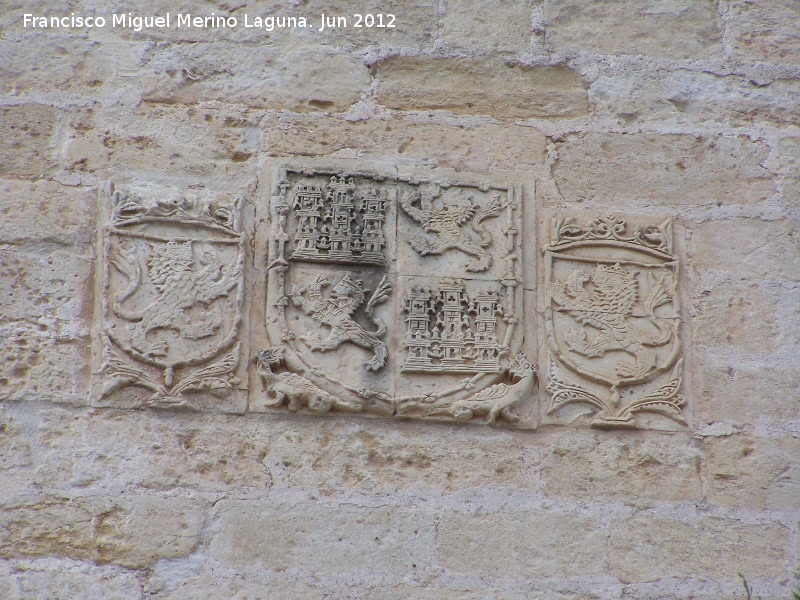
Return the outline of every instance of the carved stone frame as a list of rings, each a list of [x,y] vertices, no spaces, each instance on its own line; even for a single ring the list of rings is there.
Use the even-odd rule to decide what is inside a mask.
[[[527,363],[532,383],[536,369],[521,356],[524,340],[530,345],[535,338],[535,325],[525,313],[523,270],[530,272],[533,252],[530,236],[523,247],[522,185],[518,184],[504,185],[491,184],[466,177],[403,174],[365,168],[363,162],[316,163],[309,161],[303,165],[277,164],[271,172],[270,201],[262,200],[257,208],[256,267],[263,278],[265,327],[253,344],[255,350],[262,348],[262,353],[255,358],[254,370],[262,376],[262,390],[252,389],[249,411],[286,410],[322,414],[329,412],[365,413],[377,416],[480,423],[497,422],[520,428],[535,428],[539,422],[535,388],[527,389],[522,419],[510,421],[498,412],[484,410],[490,396],[508,396],[511,391],[521,392],[521,387],[515,386]],[[395,203],[399,202],[400,191],[435,184],[445,189],[474,190],[476,194],[486,194],[492,190],[509,198],[502,211],[505,242],[495,241],[497,251],[501,252],[504,274],[496,280],[505,292],[509,323],[504,324],[503,344],[507,347],[500,372],[465,373],[456,383],[416,394],[389,394],[363,378],[348,382],[308,360],[308,351],[285,326],[287,310],[291,307],[285,276],[290,264],[287,191],[291,186],[291,178],[343,176],[372,181],[379,187],[395,189],[389,195]],[[263,377],[275,378],[278,371],[308,392],[308,396],[294,405],[275,404],[272,389]],[[525,208],[528,226],[526,231],[533,231],[532,200]],[[392,276],[403,276],[392,256],[387,268]],[[409,220],[396,204],[394,218]],[[389,345],[397,353],[397,336]],[[476,401],[473,412],[465,405]],[[518,375],[509,375],[508,366]],[[405,378],[418,377],[409,372]],[[392,317],[397,323],[397,314],[393,312]]]

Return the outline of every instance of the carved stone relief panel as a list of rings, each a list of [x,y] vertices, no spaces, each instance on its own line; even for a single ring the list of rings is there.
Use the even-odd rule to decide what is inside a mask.
[[[333,412],[361,413],[390,417],[501,424],[530,428],[536,425],[534,398],[535,369],[521,352],[524,333],[520,191],[511,185],[486,185],[403,176],[388,176],[364,170],[280,168],[275,175],[270,203],[259,208],[262,219],[267,213],[270,224],[268,239],[257,240],[257,247],[266,249],[266,320],[268,341],[254,357],[262,389],[251,393],[250,411],[276,410],[318,414]]]
[[[100,193],[100,205],[107,222],[100,232],[97,278],[92,403],[98,406],[138,407],[174,407],[241,412],[246,408],[246,369],[239,364],[243,349],[242,321],[244,297],[244,239],[241,222],[242,198],[169,188],[116,189],[110,184]]]
[[[592,426],[609,428],[668,427],[686,423],[684,397],[680,394],[683,371],[681,352],[679,281],[679,259],[673,249],[672,221],[667,220],[659,224],[635,225],[609,215],[580,226],[576,218],[554,218],[550,245],[545,248],[547,359],[546,391],[551,395],[548,415],[574,418],[590,409],[593,413]]]

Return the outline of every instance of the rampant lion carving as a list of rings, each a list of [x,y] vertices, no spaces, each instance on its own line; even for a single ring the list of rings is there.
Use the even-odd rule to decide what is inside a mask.
[[[467,271],[480,272],[488,270],[492,264],[492,256],[485,249],[492,244],[492,236],[480,223],[487,218],[497,216],[503,208],[501,203],[499,194],[495,194],[487,206],[479,211],[471,196],[462,197],[452,196],[445,198],[442,208],[435,211],[431,197],[422,197],[418,192],[401,198],[400,205],[409,216],[422,226],[424,232],[438,234],[435,242],[431,243],[419,235],[409,241],[413,249],[422,256],[442,254],[453,247],[477,259],[466,266]],[[481,239],[476,240],[462,226],[471,219],[471,230]]]
[[[124,320],[132,322],[127,327],[132,347],[147,357],[162,357],[167,355],[169,344],[163,340],[152,342],[147,340],[147,334],[156,329],[169,329],[177,331],[181,337],[193,340],[211,336],[222,324],[220,311],[205,311],[200,317],[192,318],[185,312],[196,304],[206,304],[229,293],[238,282],[239,270],[238,265],[222,265],[212,251],[206,251],[195,257],[191,241],[181,242],[174,241],[150,245],[151,252],[147,262],[149,280],[158,294],[155,300],[139,311],[128,310],[122,305],[141,286],[142,276],[138,245],[122,251],[110,262],[128,281],[127,288],[115,294],[112,306],[113,312]]]
[[[321,292],[322,287],[329,285],[328,279],[318,274],[308,291],[309,300],[302,298],[307,289],[302,286],[296,287],[290,295],[293,304],[316,321],[331,328],[330,334],[325,340],[315,333],[308,333],[302,337],[311,350],[324,352],[338,348],[341,344],[348,341],[373,352],[374,356],[364,363],[369,370],[376,371],[385,366],[388,353],[386,345],[380,338],[386,331],[386,325],[374,313],[375,306],[387,299],[392,288],[384,276],[366,306],[365,313],[378,328],[375,332],[368,331],[353,319],[353,313],[364,303],[366,290],[360,280],[351,279],[347,274],[333,287],[329,298],[324,298]]]

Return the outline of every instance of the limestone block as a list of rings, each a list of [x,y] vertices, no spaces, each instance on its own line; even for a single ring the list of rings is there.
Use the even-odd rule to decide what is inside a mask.
[[[117,501],[117,505],[103,512],[95,513],[93,525],[93,538],[100,561],[118,564],[131,568],[144,568],[164,559],[173,559],[190,555],[198,546],[205,521],[205,503],[181,498],[136,497]]]
[[[347,47],[363,48],[370,47],[431,49],[436,39],[439,20],[439,4],[434,0],[368,0],[364,2],[354,3],[348,0],[309,0],[306,4],[312,27],[303,38],[310,43]],[[371,14],[377,19],[378,14],[384,15],[383,22],[389,24],[389,15],[395,16],[392,28],[369,27],[362,21],[362,27],[356,28],[355,12],[364,15]],[[319,31],[322,13],[328,16],[344,16],[347,20],[347,28],[327,28],[323,31]],[[287,2],[287,13],[298,12],[292,6],[291,2]],[[266,3],[271,7],[272,3]]]
[[[227,600],[264,600],[268,598],[272,600],[292,600],[298,598],[313,600],[322,600],[328,597],[325,592],[317,587],[298,581],[289,581],[273,579],[263,582],[249,581],[243,578],[225,579],[215,576],[203,576],[188,580],[179,585],[176,589],[153,594],[148,597],[154,600],[217,600],[223,598]]]
[[[94,243],[96,235],[96,191],[91,189],[67,186],[51,181],[39,181],[34,183],[20,180],[0,180],[0,242],[44,241],[67,244],[82,243]]]
[[[54,138],[60,111],[54,107],[41,104],[23,104],[14,106],[5,106],[0,109],[0,177],[28,179],[35,179],[45,177],[58,169],[54,154]]]
[[[45,598],[57,600],[73,598],[80,598],[96,600],[137,600],[142,598],[142,587],[134,573],[122,572],[107,568],[99,568],[95,565],[82,565],[77,568],[73,565],[56,564],[48,567],[29,567],[21,569],[16,578],[20,591],[20,598]]]
[[[370,85],[369,72],[362,59],[352,54],[341,53],[330,49],[310,47],[288,52],[261,45],[243,47],[237,44],[213,43],[170,46],[155,54],[146,66],[155,73],[152,85],[142,93],[147,102],[193,104],[206,101],[217,100],[260,108],[290,109],[303,112],[320,110],[339,112],[357,102]]]
[[[772,175],[761,165],[768,157],[768,149],[764,144],[741,137],[734,138],[668,134],[590,134],[570,135],[556,145],[558,155],[552,169],[554,180],[565,201],[598,200],[614,203],[653,204],[666,206],[702,204],[751,204],[770,199],[777,191]],[[618,176],[623,171],[626,177]]]
[[[791,0],[769,0],[757,2],[749,2],[745,0],[736,0],[729,5],[730,34],[734,53],[740,58],[790,66],[795,65],[800,55],[800,34],[796,26],[800,15],[800,7]]]
[[[543,513],[496,513],[484,515],[457,514],[442,518],[439,524],[437,538],[439,561],[445,568],[454,572],[487,577],[520,578],[550,577],[555,578],[585,577],[606,572],[606,535],[600,522],[589,518]]]
[[[690,577],[735,580],[739,571],[758,573],[760,578],[785,578],[788,556],[789,530],[781,524],[769,524],[743,523],[711,517],[702,517],[690,523],[647,515],[643,515],[612,524],[608,548],[610,572],[625,583],[653,581],[670,577],[686,578]]]
[[[91,287],[87,279],[91,276],[92,265],[88,256],[68,251],[63,247],[43,244],[15,246],[6,245],[0,249],[0,295],[7,299],[0,321],[0,330],[5,341],[0,352],[0,396],[4,399],[45,399],[70,402],[82,402],[85,397],[88,355],[86,345],[88,307],[85,299],[91,297]]]
[[[257,151],[257,123],[261,115],[247,109],[223,106],[219,108],[196,108],[184,106],[149,103],[140,103],[134,108],[126,106],[113,106],[91,113],[73,111],[71,128],[61,152],[65,169],[107,175],[127,176],[140,171],[169,173],[171,177],[185,175],[206,177],[210,174],[223,175],[231,187],[244,187],[253,176],[240,177]]]
[[[94,40],[72,35],[51,36],[44,33],[31,33],[30,27],[23,33],[22,23],[18,22],[7,29],[9,36],[0,42],[0,52],[5,56],[4,69],[0,82],[1,93],[18,95],[61,92],[94,98],[121,84],[113,67],[127,60],[135,64],[138,57],[135,50],[117,46],[111,48]],[[46,11],[38,12],[27,4],[25,10],[9,11],[22,19],[23,13],[41,15]]]
[[[7,561],[0,561],[0,596],[9,600],[21,600],[18,584],[13,577]]]
[[[187,414],[180,416],[173,413],[164,414],[99,411],[73,425],[76,431],[71,469],[62,464],[63,459],[60,453],[50,454],[48,461],[56,471],[65,470],[71,478],[84,481],[113,482],[120,487],[135,486],[156,490],[193,489],[204,491],[229,491],[248,488],[263,488],[269,481],[269,475],[262,462],[269,446],[270,433],[258,420],[216,417]]]
[[[784,424],[796,418],[800,400],[800,370],[792,366],[777,366],[755,361],[751,364],[721,358],[707,357],[703,363],[701,373],[702,389],[695,403],[695,414],[697,419],[709,423],[720,421],[730,421],[747,425],[753,425],[765,421],[777,424]]]
[[[566,432],[557,439],[554,444],[543,449],[551,458],[545,462],[542,474],[546,494],[550,497],[572,497],[595,501],[605,498],[614,498],[623,501],[630,498],[647,498],[655,500],[699,500],[703,494],[700,470],[702,454],[686,433],[650,439],[619,438],[584,430]]]
[[[424,123],[395,120],[348,121],[329,117],[311,117],[288,115],[267,115],[262,122],[262,150],[273,156],[323,156],[349,149],[369,154],[395,156],[399,158],[431,162],[439,166],[461,171],[486,173],[496,169],[511,169],[540,164],[544,161],[545,136],[534,128],[514,126],[510,135],[508,127],[489,124],[462,127],[436,123]]]
[[[92,560],[96,555],[92,530],[93,508],[84,501],[71,502],[67,499],[51,496],[30,498],[26,501],[4,505],[0,510],[0,555],[4,558],[53,556],[60,557],[68,557],[79,560]]]
[[[362,508],[339,505],[330,507],[316,503],[287,505],[263,501],[222,500],[217,503],[213,526],[214,536],[209,547],[212,559],[241,573],[256,572],[265,569],[274,571],[297,569],[319,573],[376,572],[406,572],[429,565],[434,561],[435,528],[433,518],[418,511],[390,508]]]
[[[692,264],[695,269],[706,271],[715,270],[725,271],[739,278],[752,279],[764,279],[771,278],[794,281],[800,281],[800,222],[794,220],[764,221],[757,219],[734,219],[730,220],[708,221],[692,226]]]
[[[642,2],[635,0],[594,0],[588,3],[582,0],[545,0],[545,27],[547,44],[554,51],[574,51],[604,54],[640,54],[679,58],[704,58],[723,57],[722,39],[723,25],[714,0],[671,0],[664,2],[653,0]]]
[[[451,2],[447,4],[446,11],[442,20],[442,37],[447,46],[460,49],[518,53],[527,51],[530,46],[532,13],[531,3],[523,0],[505,1],[490,1],[471,0],[464,2]]]
[[[564,66],[527,66],[507,64],[491,59],[392,57],[378,64],[378,101],[386,107],[399,110],[446,110],[456,114],[490,115],[497,118],[531,118],[536,117],[555,118],[574,117],[586,114],[588,109],[586,88],[577,73]]]
[[[800,289],[778,283],[729,284],[697,281],[694,285],[693,296],[697,297],[695,304],[697,310],[694,322],[694,344],[718,350],[733,350],[758,356],[762,361],[771,354],[795,353],[800,339]]]
[[[508,487],[525,488],[530,485],[526,478],[523,448],[508,435],[497,432],[472,431],[467,438],[464,431],[438,427],[433,431],[411,423],[386,424],[315,420],[298,423],[286,423],[270,436],[268,452],[263,461],[275,486],[287,486],[294,489],[317,489],[324,495],[338,494],[345,490],[382,494],[421,486],[452,491],[474,488]]]
[[[112,500],[104,496],[71,499],[57,496],[35,496],[15,503],[8,503],[0,509],[0,555],[5,558],[20,557],[58,557],[118,564],[133,568],[144,568],[163,558],[174,558],[190,554],[197,546],[204,521],[204,504],[182,499],[163,499],[140,496]]]
[[[23,490],[34,483],[42,489],[57,490],[71,486],[112,485],[120,489],[135,487],[157,490],[195,490],[211,492],[251,488],[262,489],[271,482],[269,472],[263,463],[273,433],[256,419],[222,419],[190,413],[163,413],[144,411],[96,411],[88,414],[49,406],[4,403],[5,410],[0,413],[0,468],[7,484],[2,495],[10,498],[16,492],[9,479],[13,474]],[[53,401],[64,401],[62,396],[54,396]]]
[[[747,508],[761,510],[790,510],[800,508],[800,466],[797,459],[800,454],[800,439],[791,437],[781,438],[768,438],[734,435],[722,438],[708,438],[704,441],[707,457],[708,487],[707,498],[709,502],[733,508]]]
[[[711,121],[719,124],[742,125],[765,122],[780,125],[800,123],[798,108],[800,85],[796,80],[787,78],[760,81],[722,71],[718,73],[698,72],[687,69],[659,69],[649,60],[631,57],[624,67],[616,64],[601,66],[597,78],[591,83],[590,94],[598,116],[615,117],[626,123],[670,119]]]
[[[778,141],[768,164],[769,168],[774,168],[777,172],[790,178],[798,177],[800,172],[800,137],[783,137]]]

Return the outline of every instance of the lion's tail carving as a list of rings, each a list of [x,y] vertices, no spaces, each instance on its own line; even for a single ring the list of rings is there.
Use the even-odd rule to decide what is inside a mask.
[[[492,242],[491,234],[485,229],[481,223],[486,218],[497,216],[503,208],[499,194],[495,194],[492,199],[486,207],[475,215],[472,220],[471,225],[474,231],[481,237],[480,247],[488,247]]]
[[[365,311],[370,320],[377,326],[377,330],[373,334],[379,337],[383,335],[387,329],[387,327],[383,320],[374,313],[374,308],[379,304],[387,300],[391,291],[391,286],[385,275],[381,280],[375,291],[366,306]]]

